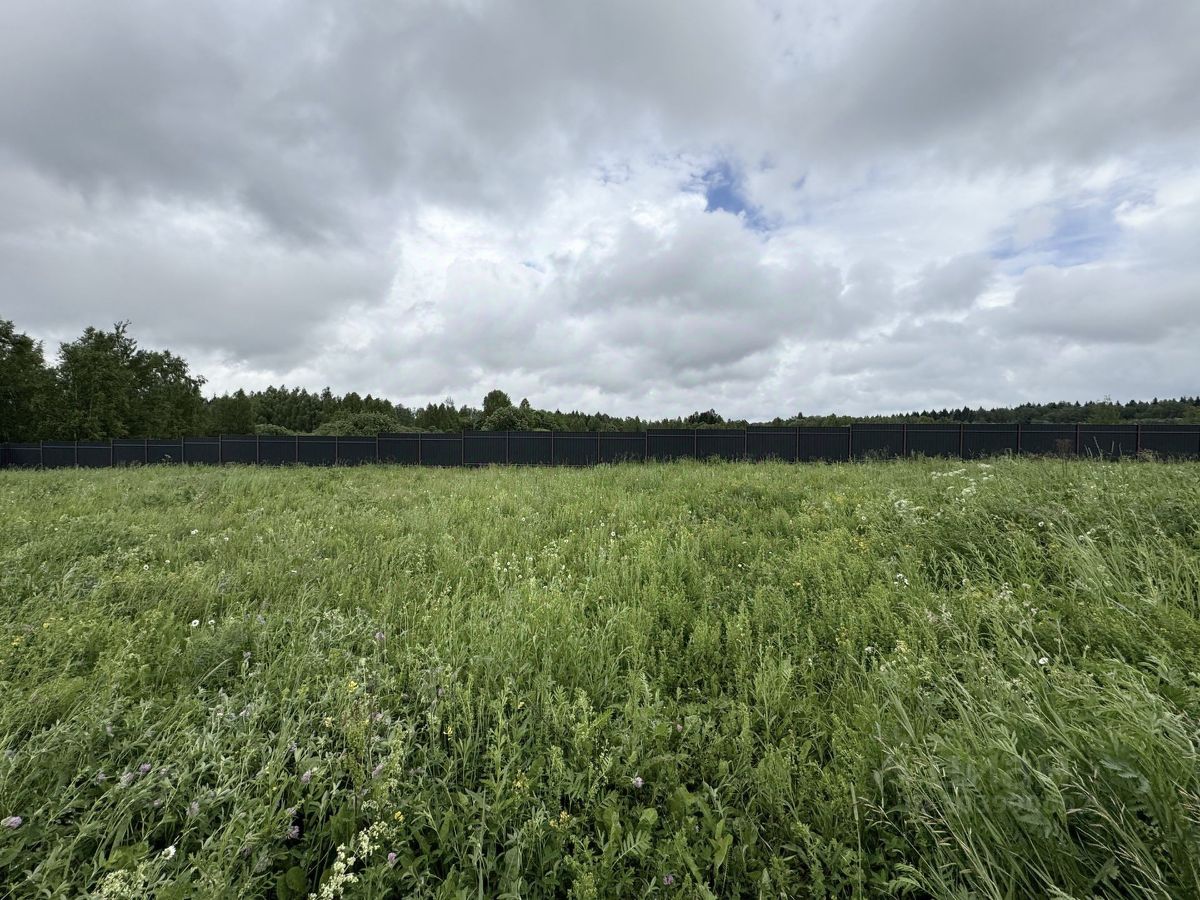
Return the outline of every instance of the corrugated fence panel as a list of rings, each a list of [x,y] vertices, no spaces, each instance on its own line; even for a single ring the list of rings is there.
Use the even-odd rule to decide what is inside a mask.
[[[1143,425],[1141,432],[1141,449],[1163,456],[1183,458],[1194,458],[1200,455],[1200,426],[1175,426]]]
[[[32,442],[14,443],[9,445],[9,464],[14,467],[33,468],[41,465],[42,453],[40,443]]]
[[[144,464],[148,458],[146,442],[142,439],[114,439],[112,443],[113,465],[120,466]]]
[[[869,423],[850,425],[852,450],[855,458],[889,458],[903,455],[905,448],[905,431],[903,425],[884,423]]]
[[[746,451],[748,459],[757,460],[777,459],[791,462],[797,460],[798,448],[798,430],[794,428],[766,428],[760,429],[752,427],[746,431]]]
[[[42,443],[42,452],[41,465],[46,468],[74,467],[75,463],[75,447],[74,442],[47,441]]]
[[[422,465],[443,466],[463,466],[464,443],[461,434],[455,433],[425,433],[420,436],[420,445],[421,461]]]
[[[687,430],[647,430],[646,435],[647,458],[660,461],[684,458],[696,458],[697,445],[698,439],[695,431]]]
[[[335,436],[337,448],[337,461],[339,465],[356,465],[376,462],[378,458],[377,438],[373,437],[349,436]]]
[[[258,438],[254,435],[223,435],[220,439],[220,444],[223,463],[254,464],[258,463]]]
[[[415,465],[420,464],[419,433],[391,433],[379,435],[379,457],[381,462]]]
[[[100,442],[79,442],[77,446],[77,463],[80,467],[95,468],[108,467],[112,464],[111,455],[111,445],[108,441]]]
[[[599,444],[600,436],[595,432],[556,432],[554,436],[554,456],[556,465],[584,466],[595,465],[599,460]]]
[[[204,464],[215,465],[220,463],[220,442],[218,438],[206,437],[185,437],[183,441],[184,459],[187,464]]]
[[[298,442],[295,436],[285,436],[263,435],[258,437],[258,463],[266,465],[286,465],[298,462]]]
[[[515,432],[509,432],[509,463],[520,465],[550,465],[553,461],[553,439],[550,432]]]
[[[166,464],[177,464],[183,461],[184,452],[182,439],[150,439],[146,442],[149,461],[153,463]]]
[[[645,432],[547,432],[394,433],[375,437],[277,436],[242,435],[172,439],[115,439],[111,441],[55,441],[0,444],[0,467],[106,467],[148,463],[322,465],[376,462],[440,466],[503,464],[584,466],[626,460],[699,458],[845,461],[850,458],[894,457],[904,454],[976,458],[1018,452],[1033,455],[1079,454],[1112,459],[1135,455],[1140,450],[1177,458],[1200,458],[1200,425],[1139,424],[970,424],[966,425],[865,423],[844,427],[753,427],[749,429],[656,429]]]
[[[1138,425],[1102,424],[1104,425],[1081,425],[1079,430],[1080,434],[1080,442],[1079,452],[1084,455],[1098,456],[1106,458],[1116,458],[1129,455],[1136,455],[1138,438]]]
[[[1021,429],[1021,453],[1035,455],[1067,455],[1075,453],[1076,430],[1074,425],[1052,424],[1022,424]]]
[[[850,458],[851,442],[851,432],[848,427],[832,426],[823,426],[805,427],[798,427],[798,461],[825,461],[829,462],[846,461]]]
[[[974,458],[1002,454],[1007,452],[1016,453],[1018,448],[1018,425],[1012,424],[973,423],[963,426],[963,458]]]
[[[746,432],[740,429],[697,429],[696,434],[696,454],[699,459],[706,459],[715,457],[727,460],[740,460],[747,455],[747,439]]]
[[[463,432],[463,463],[468,466],[501,465],[508,463],[509,439],[507,432]]]
[[[958,457],[960,453],[960,429],[958,425],[929,424],[908,424],[907,429],[907,454],[912,455],[937,456],[949,456]]]
[[[646,458],[648,441],[645,432],[601,432],[599,436],[600,458],[602,463],[614,463],[624,461],[640,461]]]
[[[301,464],[309,465],[332,466],[337,464],[338,439],[332,436],[302,435],[297,437],[296,451]]]

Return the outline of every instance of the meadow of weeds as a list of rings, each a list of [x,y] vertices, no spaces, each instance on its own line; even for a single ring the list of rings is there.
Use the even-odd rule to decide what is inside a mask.
[[[12,897],[540,897],[684,896],[1200,897],[1200,465],[996,460],[990,463],[919,461],[823,466],[682,463],[569,470],[167,468],[0,473],[0,890]]]

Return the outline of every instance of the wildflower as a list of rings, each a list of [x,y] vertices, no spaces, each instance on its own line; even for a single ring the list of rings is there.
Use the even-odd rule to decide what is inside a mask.
[[[452,725],[448,725],[444,730],[444,734],[448,737],[452,737],[454,733],[454,729]]]
[[[644,782],[643,778],[639,775],[635,775],[631,780],[632,786],[638,789],[644,787]]]
[[[215,625],[215,619],[209,619],[208,621],[208,625],[211,626]]]
[[[389,867],[394,867],[396,863],[397,859],[397,854],[394,852],[389,852],[387,855],[387,863]]]
[[[149,763],[144,763],[140,765],[138,770],[140,774],[144,775],[149,774],[152,768]]]
[[[152,804],[153,808],[157,809],[161,807],[164,801],[160,798],[156,798]]]
[[[1038,659],[1038,666],[1046,666],[1049,662],[1049,658],[1044,656]]]
[[[191,621],[190,625],[192,628],[196,628],[200,625],[200,621],[199,619],[195,619]]]
[[[20,827],[23,823],[23,818],[19,816],[13,815],[0,820],[0,825],[10,829],[15,829]]]
[[[95,780],[97,784],[103,784],[107,778],[106,774],[101,770],[96,776]]]
[[[106,724],[105,731],[107,736],[113,736],[113,728],[111,724]]]
[[[313,770],[310,768],[301,775],[300,780],[301,784],[306,785],[310,783],[312,779],[313,775]]]
[[[382,773],[385,767],[383,763],[381,763],[372,769],[371,774],[372,779],[378,778]]]
[[[120,778],[120,783],[122,787],[127,787],[131,785],[136,778],[136,774],[131,772],[124,772]]]
[[[394,814],[393,818],[396,822],[401,823],[405,820],[404,812],[397,810]]]
[[[683,727],[682,723],[676,723],[675,729],[677,733],[682,733],[683,729]]]
[[[200,811],[200,806],[199,802],[194,800],[189,805],[187,809],[187,817],[194,817],[198,815]]]
[[[670,886],[674,884],[675,878],[672,873],[668,873],[663,875],[662,881],[665,886]]]
[[[147,563],[143,565],[143,570],[145,571],[149,571],[150,567]]]
[[[382,643],[385,639],[385,634],[382,630],[375,632],[374,638],[376,641]]]
[[[192,529],[190,533],[193,537],[194,536],[198,534],[198,529]]]
[[[162,856],[166,859],[172,859],[176,854],[176,845],[170,845],[162,851]]]
[[[298,825],[293,824],[287,829],[286,836],[288,840],[295,840],[299,837],[300,829]]]
[[[359,684],[357,681],[352,679],[347,684],[347,688],[348,692],[352,693],[358,690]]]
[[[250,651],[243,651],[243,661],[249,661],[252,655]]]

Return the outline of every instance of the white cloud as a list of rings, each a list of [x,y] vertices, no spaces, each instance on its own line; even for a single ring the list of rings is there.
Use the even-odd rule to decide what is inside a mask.
[[[848,4],[828,0],[794,9],[729,1],[684,8],[666,4],[374,3],[352,6],[316,1],[167,8],[125,0],[98,7],[17,0],[0,39],[0,315],[49,340],[128,317],[143,340],[185,353],[218,390],[283,382],[388,395],[413,404],[447,395],[474,401],[496,384],[541,404],[657,415],[710,407],[752,417],[836,409],[852,412],[1194,390],[1200,363],[1183,349],[1200,327],[1200,266],[1193,249],[1200,208],[1198,57],[1188,43],[1200,27],[1200,7],[1190,2],[966,5],[949,0]],[[705,211],[704,176],[720,163],[741,174],[736,189],[758,217]]]

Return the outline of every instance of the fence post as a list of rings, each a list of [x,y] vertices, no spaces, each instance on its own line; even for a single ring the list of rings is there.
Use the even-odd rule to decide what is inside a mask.
[[[598,430],[596,433],[596,465],[600,464],[601,460],[601,435]]]
[[[460,466],[465,467],[465,430],[460,430]]]
[[[693,429],[693,458],[698,460],[698,429]]]
[[[418,466],[423,465],[422,456],[422,432],[418,432],[418,460],[417,462]]]
[[[1077,456],[1081,455],[1080,423],[1075,423],[1075,455]]]
[[[379,436],[378,433],[375,437],[375,462],[379,463],[380,459],[379,440]]]
[[[1140,455],[1142,448],[1142,426],[1141,422],[1137,422],[1136,443],[1136,453]]]
[[[44,441],[39,441],[39,468],[44,468]]]
[[[256,465],[261,463],[261,436],[256,433]]]
[[[644,439],[644,451],[643,462],[648,461],[648,431],[643,431]]]
[[[293,435],[294,447],[294,462],[298,464],[298,435]]]
[[[743,459],[748,459],[748,430],[743,428]]]
[[[72,443],[74,443],[74,467],[79,468],[78,443],[78,439]]]
[[[800,461],[800,426],[796,426],[796,438],[795,442],[796,448],[795,461],[798,462]]]
[[[847,427],[848,443],[848,453],[847,460],[851,461],[854,455],[853,448],[854,423],[850,423]]]
[[[1017,440],[1016,444],[1017,448],[1016,452],[1018,456],[1022,454],[1022,426],[1019,421],[1017,424]]]
[[[907,426],[907,422],[902,422],[902,456],[907,457],[908,455]]]
[[[148,465],[150,460],[149,460],[148,437],[143,438],[144,444],[144,465]]]
[[[505,465],[511,465],[510,446],[511,432],[507,431],[505,433],[505,448],[506,452],[505,459]]]
[[[224,459],[223,446],[223,434],[218,434],[218,464],[223,465],[225,461]]]
[[[186,463],[185,454],[185,442],[183,437],[181,435],[180,442],[180,464],[182,465]]]
[[[110,439],[109,467],[115,467],[114,455],[113,440],[111,437]]]

